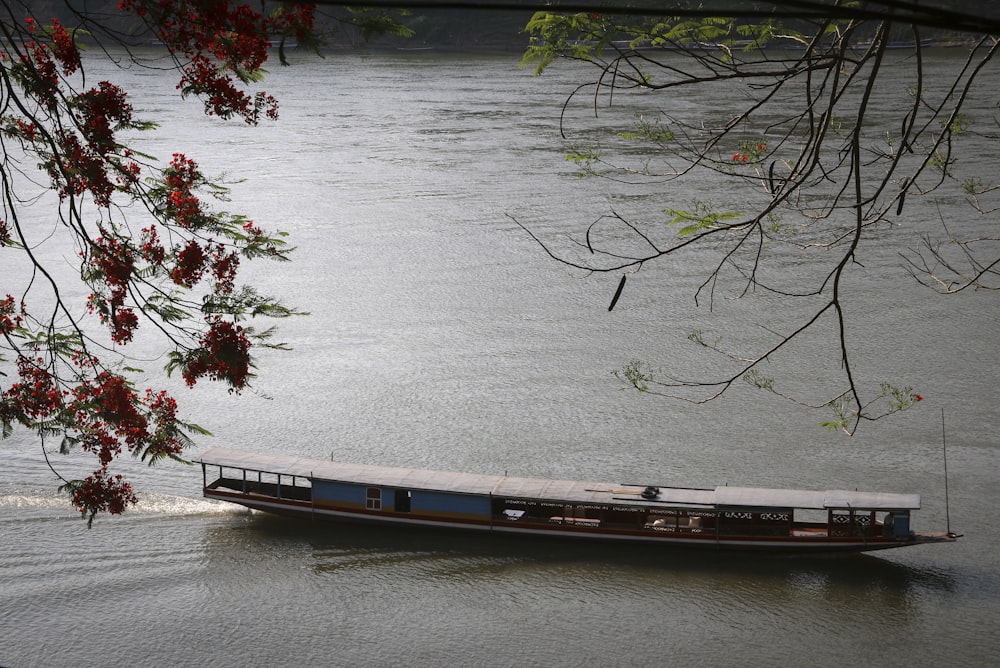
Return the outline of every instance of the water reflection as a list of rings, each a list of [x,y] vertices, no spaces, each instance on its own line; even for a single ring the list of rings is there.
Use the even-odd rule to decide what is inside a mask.
[[[871,556],[812,558],[735,555],[534,538],[334,524],[248,513],[205,528],[207,609],[269,610],[270,619],[297,619],[296,628],[312,642],[325,623],[337,627],[327,649],[360,661],[373,661],[360,650],[376,647],[387,665],[396,665],[416,648],[445,656],[471,655],[468,665],[592,665],[595,658],[604,666],[660,661],[668,651],[673,665],[739,665],[751,651],[758,665],[786,665],[789,649],[780,638],[792,638],[810,653],[810,666],[843,666],[860,656],[869,657],[871,664],[892,665],[893,645],[934,632],[957,587],[954,574]],[[305,611],[324,610],[322,620],[313,620]]]

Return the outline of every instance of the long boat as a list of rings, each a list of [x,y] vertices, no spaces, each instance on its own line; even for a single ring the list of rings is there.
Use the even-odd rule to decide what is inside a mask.
[[[719,486],[714,489],[556,480],[379,466],[254,453],[228,448],[212,448],[195,461],[202,465],[204,496],[267,512],[319,519],[493,532],[708,548],[816,553],[855,552],[955,541],[958,536],[950,532],[917,532],[911,529],[912,512],[920,508],[920,495],[836,490],[826,491]]]

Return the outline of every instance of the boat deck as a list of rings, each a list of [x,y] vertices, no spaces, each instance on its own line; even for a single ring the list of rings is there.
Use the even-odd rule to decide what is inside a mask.
[[[660,506],[708,509],[822,509],[911,510],[920,508],[920,495],[833,490],[824,491],[718,486],[713,489],[561,480],[452,472],[346,463],[277,455],[263,455],[225,448],[212,448],[196,461],[211,466],[314,480],[327,480],[395,488],[514,498],[553,499],[575,504],[602,504],[646,505],[654,503]],[[642,498],[642,493],[649,488],[657,489],[655,499]]]

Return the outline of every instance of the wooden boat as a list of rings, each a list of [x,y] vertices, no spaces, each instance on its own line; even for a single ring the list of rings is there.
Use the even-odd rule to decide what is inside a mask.
[[[527,534],[695,547],[807,552],[855,552],[954,541],[959,537],[949,532],[928,533],[911,531],[912,512],[920,508],[920,497],[916,494],[791,490],[722,486],[710,489],[555,480],[387,467],[251,453],[227,448],[212,448],[196,461],[202,465],[204,496],[268,512],[322,519],[486,531],[505,534]]]

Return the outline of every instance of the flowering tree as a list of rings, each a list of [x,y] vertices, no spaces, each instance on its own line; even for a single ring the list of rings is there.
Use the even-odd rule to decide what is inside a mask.
[[[80,13],[70,1],[61,10],[62,20],[33,15],[30,4],[6,0],[0,4],[0,181],[0,267],[0,425],[4,439],[19,425],[35,432],[43,442],[60,442],[60,451],[81,450],[94,456],[94,472],[82,480],[64,480],[63,488],[89,523],[101,512],[119,513],[138,500],[130,482],[113,470],[116,459],[126,453],[151,464],[166,458],[180,460],[193,435],[204,431],[179,419],[177,401],[163,390],[137,387],[138,370],[128,367],[128,348],[139,330],[159,337],[168,350],[168,372],[178,372],[189,387],[204,379],[225,383],[233,393],[246,389],[253,376],[255,348],[282,346],[270,340],[272,330],[251,327],[250,318],[292,316],[294,310],[238,281],[241,263],[255,258],[288,259],[283,233],[268,232],[244,216],[217,211],[209,204],[225,190],[209,180],[192,157],[177,153],[165,164],[130,149],[123,137],[155,128],[153,123],[135,116],[129,93],[108,80],[91,84],[84,76],[79,41],[122,44],[123,36],[108,13]],[[123,0],[107,8],[125,17],[131,27],[145,26],[174,59],[180,94],[200,97],[208,114],[251,124],[277,116],[277,101],[265,92],[253,91],[273,41],[289,37],[307,43],[313,32],[314,5],[281,3],[268,13],[236,0]],[[56,271],[44,262],[42,232],[27,225],[25,211],[40,189],[56,192],[55,228],[43,234],[72,241],[85,298],[72,298]]]
[[[556,260],[590,271],[623,273],[612,309],[625,287],[625,276],[666,257],[701,248],[716,257],[695,295],[696,303],[714,304],[719,293],[736,300],[757,293],[769,294],[789,308],[764,327],[771,338],[739,346],[696,330],[689,339],[724,356],[724,371],[712,378],[687,380],[634,360],[617,375],[636,389],[700,403],[714,399],[741,381],[800,403],[833,410],[824,426],[853,433],[860,424],[910,407],[922,398],[910,388],[886,383],[861,387],[846,327],[851,272],[859,266],[861,249],[879,242],[917,199],[952,208],[964,200],[961,217],[942,228],[943,235],[914,241],[905,257],[913,277],[941,292],[1000,287],[1000,245],[992,227],[1000,210],[1000,183],[959,160],[963,147],[999,138],[994,88],[979,84],[1000,47],[989,31],[1000,34],[1000,15],[986,16],[981,4],[951,3],[947,9],[907,0],[861,3],[832,0],[800,0],[793,2],[699,5],[676,4],[677,16],[662,16],[651,10],[539,12],[527,26],[533,41],[524,58],[540,71],[562,57],[595,65],[596,79],[579,87],[567,104],[582,96],[591,112],[643,101],[630,126],[611,128],[597,147],[593,127],[577,134],[564,114],[563,135],[583,138],[571,155],[585,175],[639,182],[649,179],[670,203],[645,222],[610,211],[585,228],[573,249],[560,249],[522,225]],[[763,364],[824,327],[833,337],[843,376],[826,395],[803,397],[762,372]],[[945,78],[926,75],[926,29],[950,30],[949,39],[964,43],[965,55]],[[711,202],[673,203],[706,183],[713,184]],[[702,100],[696,118],[671,103],[676,99]],[[907,88],[891,83],[890,70],[899,79],[902,67]],[[967,109],[977,103],[988,112],[979,118]],[[896,114],[874,113],[877,106],[898,110]],[[887,62],[903,48],[910,57]],[[727,18],[734,9],[743,11],[741,19]],[[781,267],[811,268],[782,273]],[[654,107],[648,98],[662,92]]]

